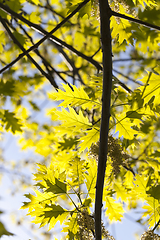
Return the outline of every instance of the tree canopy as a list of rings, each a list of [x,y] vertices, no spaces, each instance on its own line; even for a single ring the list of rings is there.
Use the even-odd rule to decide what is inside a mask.
[[[0,111],[1,123],[0,130],[2,143],[6,138],[9,131],[11,140],[15,136],[22,151],[28,150],[29,156],[16,160],[17,156],[9,161],[5,157],[4,150],[8,151],[9,143],[1,148],[1,163],[2,183],[5,176],[8,172],[13,181],[10,193],[17,192],[25,192],[25,201],[22,205],[22,209],[27,209],[30,219],[42,229],[43,239],[56,239],[60,236],[64,239],[91,239],[113,239],[102,220],[102,209],[105,218],[109,224],[120,221],[125,217],[125,213],[133,209],[138,209],[141,215],[137,220],[141,225],[145,225],[147,230],[139,239],[160,239],[157,233],[160,221],[160,139],[160,59],[159,55],[160,45],[160,4],[158,0],[98,0],[58,0],[15,0],[0,1],[0,78],[1,107]],[[4,223],[0,221],[0,237],[4,235],[14,235]],[[63,230],[57,236],[55,232],[57,221]],[[16,224],[25,225],[25,216],[22,221],[16,217]]]

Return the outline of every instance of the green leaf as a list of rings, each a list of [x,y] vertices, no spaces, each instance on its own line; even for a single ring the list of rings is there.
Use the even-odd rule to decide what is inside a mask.
[[[71,131],[76,131],[85,130],[93,125],[89,122],[89,121],[87,117],[85,117],[80,109],[79,114],[72,108],[69,105],[68,107],[69,111],[68,111],[63,108],[62,107],[62,111],[58,111],[57,114],[59,118],[63,123],[63,127],[68,128],[73,130]]]
[[[40,111],[40,109],[37,105],[37,104],[32,101],[29,101],[29,102],[31,105],[33,109],[33,110],[38,111]]]
[[[89,198],[85,199],[85,201],[83,203],[84,206],[89,207],[91,206],[92,200],[91,198]]]
[[[139,114],[138,112],[134,111],[130,111],[126,112],[126,117],[128,118],[141,119],[142,119],[143,114]]]
[[[69,218],[67,222],[65,222],[65,225],[67,225],[67,227],[63,227],[63,230],[64,232],[73,233],[70,235],[74,234],[75,235],[76,234],[78,230],[77,217],[77,213],[73,213],[72,215],[73,216]]]
[[[122,203],[118,202],[115,202],[115,201],[112,197],[106,196],[105,201],[105,208],[107,208],[106,212],[105,210],[105,215],[108,217],[111,222],[116,221],[121,221],[121,217],[122,218],[125,211],[124,211]]]
[[[6,230],[6,229],[2,222],[0,222],[0,238],[5,235],[8,236],[14,236],[14,234]]]
[[[150,72],[150,78],[147,76],[145,76],[142,80],[146,85],[142,87],[139,88],[142,89],[143,94],[144,104],[145,104],[151,101],[151,98],[154,105],[158,105],[160,101],[160,83],[159,78],[160,80],[160,75],[157,75],[152,73],[152,75]],[[156,96],[154,99],[153,96]]]
[[[146,177],[146,176],[136,174],[134,183],[135,185],[135,192],[136,190],[137,194],[142,195],[146,197],[147,185],[149,180],[149,176]]]
[[[97,142],[99,139],[99,129],[97,128],[92,128],[91,130],[87,130],[86,133],[87,135],[83,137],[82,137],[78,140],[83,141],[79,144],[80,150],[80,152],[83,152],[87,147],[88,149],[89,150],[92,144]]]
[[[160,200],[160,185],[156,185],[158,186],[153,186],[147,191],[147,195],[148,194],[152,197],[158,200]]]
[[[79,10],[78,18],[82,18],[86,13],[88,15],[88,19],[90,17],[91,9],[91,4],[90,2],[86,4],[85,5],[85,6]],[[72,2],[67,0],[68,2],[68,7],[69,11],[68,9],[68,14],[74,11],[79,5],[82,1],[73,1]],[[73,4],[71,3],[73,2]],[[77,2],[79,3],[76,3]],[[77,4],[74,4],[75,3]]]
[[[12,96],[15,91],[15,86],[13,81],[8,81],[4,82],[2,79],[0,82],[0,94],[3,95],[8,96]]]
[[[88,16],[88,19],[90,17],[91,13],[91,4],[89,1],[87,4],[86,3],[84,7],[80,9],[79,14],[79,16],[77,17],[81,18],[86,15]]]
[[[56,219],[59,215],[61,215],[66,211],[59,205],[51,204],[50,206],[48,205],[45,206],[44,217],[44,218],[49,219],[48,222],[50,222],[51,218],[55,217],[54,218]]]
[[[60,103],[59,106],[67,107],[68,105],[72,107],[80,106],[84,109],[89,108],[87,109],[91,109],[95,106],[99,107],[102,105],[98,102],[100,101],[95,101],[89,98],[87,94],[82,86],[78,88],[76,86],[72,85],[62,84],[64,90],[59,89],[58,92],[50,93],[49,96],[52,99],[58,101],[64,101]]]
[[[85,172],[86,185],[88,192],[86,198],[87,200],[88,196],[89,195],[92,200],[92,202],[95,197],[95,189],[96,185],[97,169],[97,164],[95,160],[93,158],[92,161],[88,163],[88,169],[86,173]]]
[[[16,0],[18,1],[12,0],[7,0],[6,2],[7,4],[13,11],[18,12],[22,7],[21,3],[19,2],[21,1]]]
[[[16,131],[21,132],[22,132],[22,128],[21,130],[22,125],[23,124],[21,124],[19,119],[15,117],[15,113],[9,112],[8,110],[4,110],[4,113],[2,121],[6,124],[6,125],[5,129],[7,130],[11,129],[9,130],[13,131],[11,132],[15,134]]]
[[[68,138],[65,138],[64,136],[63,142],[58,142],[58,144],[59,146],[57,147],[63,151],[64,150],[69,150],[73,148],[74,146],[75,148],[75,144],[76,146],[78,142],[79,142],[77,137],[73,138],[72,137]]]
[[[37,218],[32,222],[39,223],[40,223],[41,228],[42,227],[49,223],[49,230],[54,228],[55,225],[59,220],[61,225],[65,219],[71,213],[67,211],[59,205],[54,204],[48,205],[46,203],[45,208],[37,207],[36,211],[31,212],[30,214],[31,216],[35,216]]]
[[[160,161],[152,158],[147,158],[146,160],[152,168],[156,171],[160,171]]]
[[[130,27],[131,25],[131,23],[130,22],[125,20],[126,19],[120,19],[118,23],[117,20],[115,17],[112,17],[111,21],[112,35],[113,38],[116,38],[118,34],[118,39],[119,45],[123,43],[123,42],[125,39],[128,43],[129,41],[129,39],[132,35],[132,33],[127,31],[126,29]]]
[[[121,116],[116,115],[116,121],[117,119],[116,126],[116,132],[119,132],[119,137],[123,137],[122,136],[125,138],[130,140],[133,139],[135,134],[138,134],[138,131],[135,130],[131,127],[135,125],[133,124],[128,120],[124,114],[124,113],[120,115]]]
[[[56,177],[55,179],[55,184],[54,184],[50,181],[48,179],[46,180],[47,188],[45,191],[46,192],[51,192],[55,194],[64,193],[68,192],[67,191],[67,185],[63,182],[59,181]]]
[[[138,1],[144,8],[146,3],[148,6],[152,6],[152,5],[156,6],[157,5],[155,0],[144,0],[146,1],[142,0],[133,0],[133,1],[136,6],[137,2]]]
[[[13,32],[13,33],[15,37],[20,43],[23,47],[26,42],[26,39],[24,35],[21,34],[16,31]],[[17,47],[18,49],[20,48],[18,47]]]
[[[156,223],[159,221],[160,217],[160,209],[159,202],[158,200],[153,198],[154,197],[148,197],[146,200],[146,201],[148,205],[144,205],[143,208],[145,210],[147,210],[143,213],[142,217],[148,217],[148,220],[150,227],[153,227],[155,224]]]

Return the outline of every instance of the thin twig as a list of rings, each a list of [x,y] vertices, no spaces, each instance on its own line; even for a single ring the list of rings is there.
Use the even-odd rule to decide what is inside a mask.
[[[138,61],[147,60],[149,59],[145,59],[141,57],[137,57],[139,58],[122,58],[113,60],[113,64],[114,62],[118,62],[131,61]]]
[[[147,61],[150,61],[155,60],[156,61],[160,61],[160,58],[153,58],[155,57],[148,58],[139,57],[135,58],[127,58],[117,59],[113,60],[114,63],[117,62],[132,61],[145,61],[143,62]]]
[[[112,15],[116,17],[122,18],[126,20],[128,20],[135,23],[142,25],[146,27],[148,27],[159,31],[160,29],[160,27],[156,25],[152,24],[149,23],[138,19],[133,18],[123,14],[115,12],[116,11],[112,11]]]
[[[122,87],[128,92],[130,93],[133,91],[127,87],[124,83],[119,80],[116,76],[112,75],[112,78]]]
[[[91,56],[93,58],[101,49],[101,45],[96,52]]]
[[[65,19],[65,17],[64,16],[53,9],[48,0],[46,1],[46,5],[43,6],[43,5],[38,4],[38,7],[43,8],[44,8],[51,11],[52,13],[58,15],[56,16],[63,18],[61,19]],[[68,23],[72,26],[76,25],[72,23],[73,22],[68,21]],[[36,6],[36,5],[33,1],[32,4]]]
[[[133,79],[126,75],[122,73],[117,70],[116,71],[113,67],[113,71],[119,74],[125,78],[135,83],[136,84],[143,86],[142,84],[137,82]]]
[[[152,230],[152,231],[156,231],[154,230],[159,226],[160,222],[160,220],[159,220]]]

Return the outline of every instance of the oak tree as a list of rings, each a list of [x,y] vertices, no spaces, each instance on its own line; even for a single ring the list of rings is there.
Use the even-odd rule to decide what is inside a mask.
[[[160,22],[160,4],[158,0],[98,0],[61,0],[26,0],[0,0],[0,70],[1,78],[0,82],[1,104],[0,114],[1,118],[1,137],[3,141],[9,132],[17,137],[22,151],[26,150],[32,152],[29,157],[14,162],[6,160],[2,150],[1,159],[1,170],[4,177],[7,171],[14,179],[12,189],[22,192],[23,187],[27,187],[25,196],[27,200],[23,203],[22,209],[27,209],[29,215],[33,218],[33,222],[42,228],[43,239],[56,239],[56,223],[59,222],[62,229],[61,236],[65,239],[113,239],[102,220],[102,210],[109,224],[123,220],[127,211],[139,208],[142,214],[137,221],[142,225],[146,225],[148,230],[141,235],[140,240],[160,238],[155,232],[159,227],[160,219],[160,196],[159,192],[160,152],[159,132],[160,128],[160,66],[159,62]],[[0,236],[15,234],[6,230],[7,226],[0,222]],[[25,222],[25,217],[24,221],[16,219],[17,224],[23,226]],[[33,173],[34,183],[31,178],[29,173]]]

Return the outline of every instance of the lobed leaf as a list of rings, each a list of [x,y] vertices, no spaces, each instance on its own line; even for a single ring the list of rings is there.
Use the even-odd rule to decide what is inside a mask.
[[[82,137],[78,140],[82,141],[79,145],[80,148],[79,151],[82,152],[87,148],[90,149],[91,145],[95,143],[99,140],[99,129],[97,128],[92,128],[91,130],[87,130],[86,133],[87,135],[83,137]]]
[[[82,86],[78,88],[74,85],[72,85],[62,84],[64,90],[59,89],[58,92],[55,92],[51,94],[49,94],[50,98],[57,101],[64,101],[60,103],[59,106],[67,107],[68,105],[72,107],[80,106],[84,109],[89,108],[87,109],[91,109],[95,106],[101,106],[100,102],[90,99],[86,92],[85,92],[83,87]]]
[[[69,111],[68,111],[63,108],[62,107],[62,111],[58,111],[57,114],[59,118],[63,123],[63,127],[66,128],[72,129],[73,132],[76,131],[86,130],[88,128],[92,126],[92,125],[89,121],[87,117],[86,116],[85,118],[81,110],[80,110],[78,115],[75,110],[69,106],[68,107]]]
[[[15,113],[11,112],[10,112],[7,110],[2,110],[0,113],[1,119],[2,117],[2,122],[6,125],[5,128],[7,130],[12,130],[10,131],[14,134],[15,134],[17,130],[17,132],[22,132],[22,124],[20,123],[20,119],[19,119],[15,117]]]
[[[106,196],[105,199],[105,208],[107,208],[106,212],[105,210],[105,215],[108,217],[111,222],[116,221],[121,221],[121,217],[122,218],[125,211],[124,211],[122,203],[116,202],[115,201],[112,197]]]

